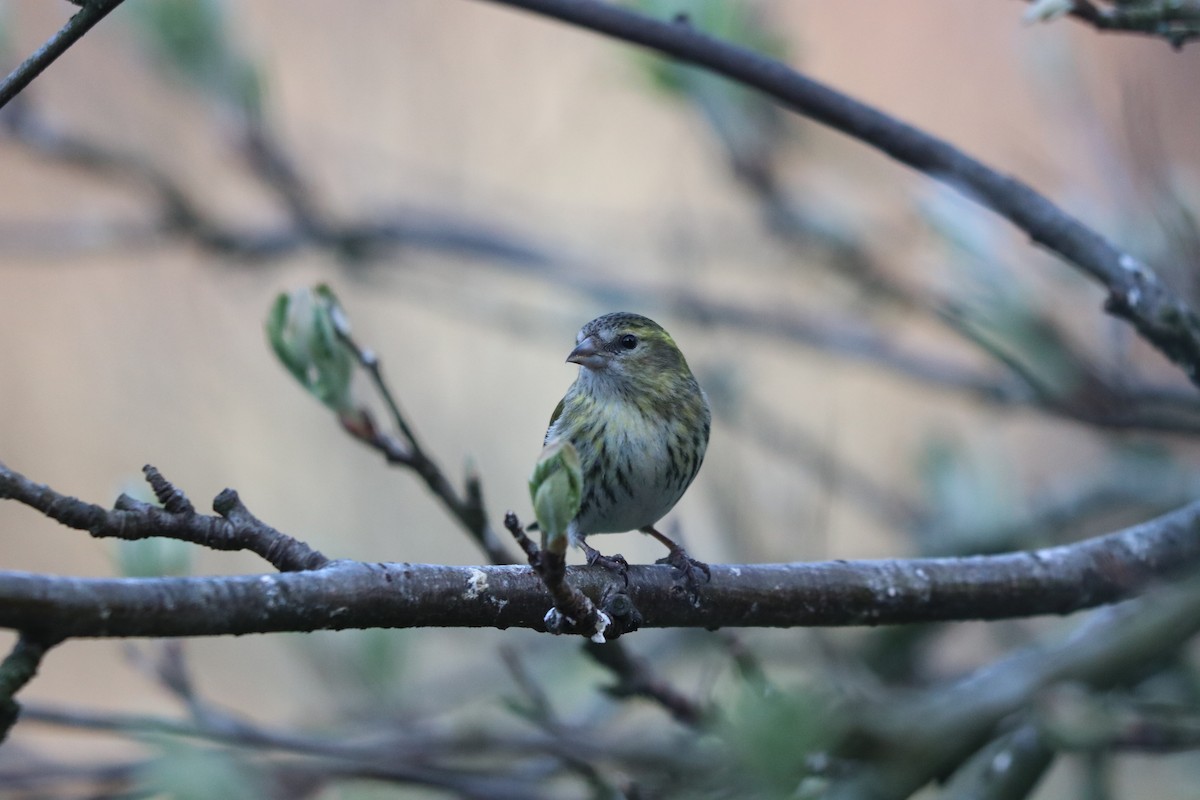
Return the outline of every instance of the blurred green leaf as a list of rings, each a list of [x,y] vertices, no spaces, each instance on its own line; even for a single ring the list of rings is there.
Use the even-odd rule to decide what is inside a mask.
[[[923,483],[925,503],[930,521],[921,532],[921,551],[927,555],[959,554],[989,551],[993,533],[1016,523],[1023,508],[1016,495],[1016,488],[998,458],[982,461],[972,457],[970,452],[944,436],[935,436],[925,442],[919,458],[918,470]]]
[[[116,544],[117,566],[120,574],[125,577],[145,577],[182,576],[190,574],[192,570],[192,557],[196,546],[181,540],[163,537],[153,537],[139,540],[118,540]]]
[[[395,706],[402,694],[411,654],[409,643],[411,638],[406,631],[383,629],[328,631],[306,635],[300,639],[307,661],[320,678],[326,696],[357,712],[379,713],[383,709]]]
[[[767,797],[795,797],[810,775],[812,758],[828,750],[841,737],[843,716],[836,707],[831,696],[810,686],[781,691],[747,683],[721,730],[722,737],[743,766],[746,775],[759,782],[759,787]]]
[[[680,24],[686,24],[706,34],[747,48],[776,59],[783,58],[786,50],[784,40],[766,28],[755,3],[733,2],[726,0],[692,0],[682,4],[674,0],[630,0],[627,5],[642,13],[657,19],[678,19]],[[687,94],[691,76],[707,73],[674,60],[646,54],[639,58],[639,64],[657,88],[670,93]]]
[[[354,354],[338,337],[337,330],[347,328],[345,315],[332,291],[324,284],[312,289],[304,289],[278,295],[265,324],[268,338],[279,360],[305,389],[330,409],[340,413],[352,409],[351,386],[355,362]]]
[[[261,111],[262,77],[259,70],[246,55],[238,52],[233,46],[227,4],[221,0],[146,0],[131,4],[134,21],[146,46],[159,59],[167,65],[176,77],[252,115],[256,115]]]
[[[143,788],[152,795],[177,800],[255,800],[269,796],[265,778],[248,764],[221,750],[197,747],[174,741],[165,741],[160,744],[161,754],[141,770],[139,777]]]
[[[778,107],[756,91],[705,70],[653,54],[638,51],[634,56],[637,66],[657,91],[685,100],[698,110],[723,146],[736,170],[758,173],[769,160],[779,142],[782,116]],[[683,4],[666,0],[632,0],[630,6],[659,20],[686,14],[686,23],[702,32],[777,59],[783,59],[786,49],[784,41],[765,25],[757,4],[722,0],[696,0]]]
[[[529,481],[529,486],[535,513],[544,536],[543,546],[557,553],[565,552],[567,527],[579,510],[582,497],[582,470],[578,452],[570,442],[560,440],[549,443],[541,453]]]
[[[948,248],[947,290],[961,324],[980,342],[1009,359],[1040,389],[1056,397],[1065,397],[1077,390],[1085,379],[1075,353],[1034,298],[1034,292],[1022,283],[1016,272],[1002,266],[1001,259],[1009,250],[996,222],[983,214],[965,199],[946,187],[932,187],[919,204],[922,217]]]

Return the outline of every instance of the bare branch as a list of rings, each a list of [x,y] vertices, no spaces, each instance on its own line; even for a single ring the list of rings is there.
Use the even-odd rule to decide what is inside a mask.
[[[124,0],[87,0],[81,3],[81,9],[71,17],[65,25],[40,48],[7,76],[0,84],[0,109],[11,100],[96,24],[121,4]]]
[[[217,550],[248,550],[257,554],[282,571],[316,569],[326,564],[329,559],[307,545],[261,522],[250,513],[233,490],[227,488],[214,501],[214,508],[220,516],[198,515],[180,492],[184,505],[177,505],[178,511],[155,507],[124,495],[119,497],[113,510],[60,494],[48,486],[36,483],[0,463],[0,499],[12,499],[37,510],[67,527],[87,531],[96,538],[109,537],[130,540],[159,536],[190,542]],[[156,491],[169,498],[177,490],[152,467],[146,466],[145,471]]]
[[[946,774],[988,741],[1001,721],[1030,704],[1043,688],[1062,682],[1075,681],[1097,689],[1107,689],[1137,678],[1153,663],[1175,652],[1200,630],[1200,576],[1194,575],[1177,584],[1163,587],[1136,600],[1101,611],[1063,640],[1019,650],[951,686],[938,686],[912,696],[868,704],[855,713],[861,728],[845,740],[846,756],[870,752],[882,755],[875,762],[856,771],[830,788],[826,796],[833,800],[868,797],[884,800],[904,798],[933,779]]]
[[[1108,290],[1107,311],[1130,322],[1138,332],[1185,372],[1194,384],[1200,385],[1200,317],[1159,279],[1152,270],[1064,211],[1026,183],[993,170],[952,145],[798,73],[782,63],[699,32],[683,21],[662,22],[612,4],[586,0],[489,0],[498,4],[516,7],[649,48],[712,71],[769,95],[787,108],[859,140],[967,196],[1004,217],[1038,243],[1080,269]]]
[[[566,568],[570,585],[600,607],[622,595],[629,606],[619,613],[640,616],[641,627],[761,627],[871,625],[1062,614],[1119,600],[1200,562],[1200,506],[1200,501],[1143,524],[1081,543],[1027,552],[958,558],[712,566],[712,580],[694,597],[669,566],[630,566],[628,586],[614,593],[612,573],[600,567]],[[50,632],[59,637],[190,636],[376,627],[524,627],[544,631],[551,598],[540,578],[528,568],[512,566],[467,567],[334,561],[320,568],[272,575],[142,579],[84,579],[0,571],[0,627]],[[166,536],[191,529],[155,508],[149,523],[138,514],[120,518],[149,532],[158,523]],[[52,505],[52,517],[74,518],[55,511],[80,505],[93,516],[110,513],[68,498]],[[31,496],[19,493],[17,499],[39,508],[55,493],[44,487]]]
[[[55,638],[44,638],[22,632],[11,653],[0,663],[0,743],[2,743],[20,715],[20,707],[13,698],[16,693],[33,678],[44,655],[59,640]]]
[[[1125,2],[1110,2],[1111,8],[1089,0],[1074,0],[1067,15],[1102,32],[1134,33],[1163,38],[1175,48],[1179,49],[1190,40],[1200,38],[1200,3],[1195,0],[1177,0],[1133,3]]]

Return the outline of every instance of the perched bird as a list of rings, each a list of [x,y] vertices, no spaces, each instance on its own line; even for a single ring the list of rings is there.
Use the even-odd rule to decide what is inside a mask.
[[[568,526],[570,541],[584,550],[589,564],[600,563],[623,571],[626,564],[621,556],[605,557],[585,542],[590,534],[639,530],[660,540],[671,552],[658,562],[671,564],[691,579],[696,568],[708,574],[708,566],[689,558],[683,548],[652,527],[676,505],[700,469],[710,434],[711,413],[705,397],[675,342],[661,326],[644,316],[628,313],[611,313],[592,320],[581,329],[567,361],[580,365],[578,376],[554,411],[544,444],[565,439],[578,451],[583,478],[580,510]]]

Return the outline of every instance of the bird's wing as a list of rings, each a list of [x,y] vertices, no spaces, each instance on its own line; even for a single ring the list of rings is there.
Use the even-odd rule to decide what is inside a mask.
[[[544,445],[548,441],[550,432],[554,427],[556,422],[562,414],[564,407],[566,398],[564,397],[557,405],[552,414],[544,441]]]

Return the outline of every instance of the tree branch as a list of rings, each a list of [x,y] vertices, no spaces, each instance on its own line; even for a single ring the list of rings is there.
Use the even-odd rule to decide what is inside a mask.
[[[692,599],[668,566],[631,566],[626,594],[643,627],[768,627],[872,625],[1063,614],[1119,600],[1200,562],[1200,506],[1200,501],[1141,525],[1077,544],[1002,555],[956,558],[712,566],[712,580]],[[467,567],[334,561],[319,569],[263,575],[140,579],[87,579],[0,571],[0,627],[51,632],[57,637],[195,636],[350,628],[467,627],[521,627],[546,631],[545,614],[553,603],[540,578],[528,568],[512,566]],[[567,580],[596,604],[611,594],[612,574],[599,566],[567,568]]]
[[[20,714],[20,707],[13,698],[16,693],[33,678],[44,655],[59,640],[55,638],[45,638],[22,632],[14,648],[0,664],[0,744],[4,741]]]
[[[1200,319],[1190,307],[1171,292],[1152,270],[1064,211],[1026,183],[993,170],[947,142],[911,126],[798,73],[782,63],[699,32],[684,21],[662,22],[612,4],[586,0],[489,0],[495,3],[519,8],[636,44],[712,71],[769,95],[784,107],[859,140],[967,196],[1010,221],[1038,243],[1080,269],[1108,290],[1107,311],[1130,322],[1138,332],[1185,372],[1194,384],[1200,386]]]
[[[123,0],[86,0],[79,11],[73,15],[63,27],[40,48],[7,76],[0,84],[0,109],[11,100],[95,25],[123,2]]]
[[[248,550],[257,554],[282,571],[314,569],[326,564],[329,559],[307,545],[263,523],[253,516],[232,489],[226,489],[213,501],[214,508],[220,516],[197,515],[188,500],[148,464],[143,470],[158,496],[168,508],[158,508],[121,494],[112,510],[61,494],[46,485],[36,483],[0,463],[0,499],[12,499],[37,510],[67,527],[87,531],[94,537],[133,540],[162,536],[190,542],[217,550]]]
[[[1163,38],[1178,50],[1191,39],[1200,38],[1200,3],[1195,0],[1172,0],[1168,2],[1114,3],[1112,8],[1105,8],[1090,0],[1075,0],[1067,15],[1102,32],[1134,33]]]

